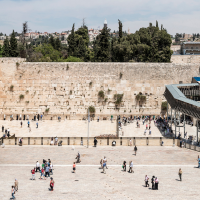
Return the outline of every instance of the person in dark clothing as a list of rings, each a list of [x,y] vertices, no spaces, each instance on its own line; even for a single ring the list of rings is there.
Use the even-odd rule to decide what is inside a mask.
[[[151,182],[152,184],[152,190],[156,189],[155,188],[155,176],[152,176]]]
[[[155,181],[155,190],[158,190],[158,182],[159,184],[158,179],[156,176]]]
[[[126,161],[124,161],[123,164],[123,170],[126,171]]]
[[[4,126],[2,124],[2,132],[4,132]]]
[[[137,152],[137,147],[135,145],[134,149],[135,153],[135,157]]]
[[[38,113],[37,118],[39,122],[39,119],[40,115]]]
[[[96,147],[97,143],[98,142],[96,138],[94,138],[94,147]]]
[[[26,117],[25,114],[23,119],[24,121]]]
[[[34,114],[34,121],[36,121],[36,116]]]
[[[18,120],[18,115],[17,113],[16,120]]]

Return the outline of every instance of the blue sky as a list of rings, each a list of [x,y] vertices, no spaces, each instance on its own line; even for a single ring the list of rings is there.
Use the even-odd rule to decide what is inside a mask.
[[[122,21],[124,30],[128,31],[128,27],[132,33],[142,27],[147,27],[151,21],[154,25],[156,20],[166,28],[170,34],[181,33],[200,33],[199,27],[200,11],[199,13],[200,4],[200,0],[141,0],[137,1],[133,0],[75,0],[71,1],[67,0],[0,0],[0,5],[1,9],[0,14],[0,31],[7,34],[11,33],[13,29],[18,32],[21,32],[22,28],[22,24],[24,21],[28,21],[29,26],[32,31],[49,32],[58,32],[70,30],[74,22],[76,28],[80,27],[82,23],[82,19],[85,18],[86,24],[89,28],[98,28],[99,26],[102,28],[104,20],[107,19],[109,28],[113,31],[118,29],[118,18]]]

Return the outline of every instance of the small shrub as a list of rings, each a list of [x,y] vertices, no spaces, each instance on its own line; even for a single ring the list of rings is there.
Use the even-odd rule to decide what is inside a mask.
[[[30,93],[29,92],[29,90],[26,90],[26,94]]]
[[[105,98],[104,102],[107,102],[108,98]]]
[[[14,86],[12,84],[9,89],[12,93],[13,92]]]
[[[40,69],[38,72],[39,75],[40,71]]]
[[[91,106],[89,106],[89,110],[90,114],[94,114],[95,112],[95,107]]]
[[[20,65],[17,61],[16,64],[17,70]]]
[[[123,75],[120,71],[120,79],[121,79]]]
[[[136,96],[136,100],[139,101],[140,99],[140,94],[137,94]]]
[[[167,110],[167,101],[163,102],[162,101],[161,108],[164,112],[165,111]]]
[[[70,90],[70,95],[72,95],[72,90]]]
[[[115,94],[114,97],[115,101],[115,105],[120,105],[122,101],[123,97],[123,94]]]
[[[111,91],[108,87],[108,92],[111,92],[112,90]]]
[[[20,100],[24,99],[24,95],[22,93],[19,97]]]
[[[91,83],[90,81],[89,86],[92,86],[92,82]]]
[[[46,108],[45,111],[47,114],[49,112],[50,108]]]
[[[99,91],[98,96],[99,98],[104,99],[104,91],[100,90],[102,91]]]
[[[27,104],[30,102],[28,101],[24,102]]]
[[[141,91],[140,93],[136,95],[136,100],[141,102],[145,102],[146,100],[146,96],[144,95],[142,95]]]

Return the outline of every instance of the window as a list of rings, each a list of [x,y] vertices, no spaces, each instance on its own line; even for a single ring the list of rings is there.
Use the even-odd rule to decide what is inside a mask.
[[[195,48],[198,49],[198,47]]]
[[[193,47],[190,48],[193,49]]]

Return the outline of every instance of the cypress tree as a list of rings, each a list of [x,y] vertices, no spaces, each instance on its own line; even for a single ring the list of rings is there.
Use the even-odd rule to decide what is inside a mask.
[[[69,48],[68,46],[69,55],[73,56],[75,53],[76,44],[75,39],[75,34],[74,30],[75,28],[75,24],[73,24],[71,33],[68,37],[67,39],[68,43]]]
[[[110,29],[109,29],[106,27],[104,27],[101,32],[97,37],[97,42],[94,44],[96,45],[95,50],[96,51],[94,56],[94,60],[97,62],[109,62],[110,60],[110,40],[109,42],[110,37],[109,32],[110,34]]]
[[[119,38],[120,40],[123,36],[122,27],[122,23],[119,19],[118,21],[119,25]]]
[[[49,45],[50,43],[55,50],[55,42],[53,36],[51,35],[49,41]]]
[[[55,49],[59,51],[60,49],[61,51],[61,42],[58,37],[57,37],[55,41]]]
[[[10,39],[10,56],[13,57],[17,57],[18,56],[17,45],[18,47],[17,43],[17,39],[15,38],[15,34],[14,29]]]
[[[156,26],[158,29],[158,21],[156,19]]]
[[[2,52],[3,57],[9,57],[10,55],[10,47],[8,38],[6,37],[5,41],[4,39],[3,53]]]

